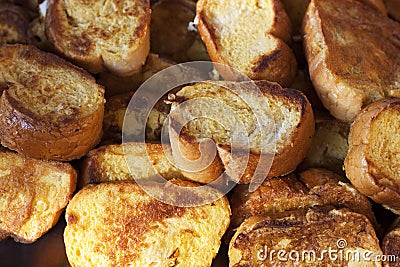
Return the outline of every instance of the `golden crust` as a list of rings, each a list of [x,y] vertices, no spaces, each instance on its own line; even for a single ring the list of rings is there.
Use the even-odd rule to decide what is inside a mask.
[[[53,55],[41,51],[31,46],[13,45],[15,46],[4,46],[1,50],[1,66],[7,88],[2,94],[0,100],[0,139],[3,145],[31,157],[41,159],[68,160],[80,158],[100,141],[104,106],[103,90],[88,73]],[[87,89],[83,89],[85,97],[94,99],[92,103],[83,102],[79,108],[67,101],[74,101],[75,97],[68,95],[71,85],[80,81]],[[65,85],[65,95],[59,103],[52,103],[54,109],[46,113],[42,110],[36,110],[33,103],[52,101],[47,95],[54,90],[54,94],[62,93]],[[54,85],[58,88],[46,87],[47,79],[63,79],[52,71],[62,71],[68,77],[66,81],[72,84]],[[8,62],[18,57],[20,64],[24,64],[20,73],[16,72],[9,74],[5,68],[11,68]],[[15,80],[7,75],[24,77],[25,72],[31,66],[37,70],[30,73],[31,82],[38,87],[34,87],[23,80]],[[31,96],[22,93],[31,88]],[[47,71],[49,76],[42,76],[41,71]],[[61,114],[64,110],[57,110],[60,105],[64,109],[66,114]],[[43,92],[42,86],[46,88],[47,92]],[[86,115],[83,109],[87,110]]]
[[[229,66],[242,72],[250,78],[256,80],[268,80],[278,82],[284,86],[289,86],[296,74],[297,65],[296,60],[292,51],[287,45],[291,40],[291,26],[290,21],[280,1],[273,0],[273,3],[267,3],[271,6],[270,15],[274,17],[271,25],[266,30],[268,36],[264,36],[266,44],[272,40],[275,45],[273,49],[267,53],[260,53],[257,58],[253,58],[252,62],[246,62],[244,67],[233,58],[228,58],[228,56],[224,51],[234,50],[238,46],[242,45],[244,49],[250,49],[245,39],[241,40],[244,44],[234,41],[229,42],[230,47],[225,47],[221,40],[222,38],[216,29],[230,26],[228,25],[214,25],[213,22],[217,19],[208,16],[208,9],[213,9],[212,5],[218,5],[209,0],[199,0],[197,4],[196,12],[198,20],[198,24],[197,29],[202,39],[205,44],[209,55],[212,61]],[[217,65],[216,67],[221,76],[228,80],[234,79],[235,75],[229,68],[225,68]],[[253,35],[252,29],[243,29],[243,35],[249,34],[249,39],[251,39],[250,35]],[[257,25],[248,24],[254,27],[268,27],[264,25]],[[237,33],[232,33],[233,37]]]
[[[368,155],[368,149],[372,142],[371,138],[372,132],[372,125],[379,115],[389,111],[394,108],[399,107],[400,103],[400,99],[390,98],[373,103],[364,108],[352,124],[349,136],[349,151],[344,163],[347,176],[354,186],[363,194],[369,197],[378,203],[398,214],[400,213],[400,195],[398,189],[398,182],[395,177],[390,177],[379,170],[380,166],[374,166],[376,159],[372,158]]]
[[[48,39],[59,53],[73,62],[78,65],[93,73],[98,73],[106,69],[120,76],[128,76],[140,71],[141,68],[145,61],[150,49],[150,31],[149,27],[150,23],[151,15],[150,5],[148,0],[134,0],[121,2],[115,1],[110,2],[108,7],[101,6],[94,1],[74,2],[70,3],[62,0],[51,0],[48,5],[45,21],[46,35]],[[115,16],[118,16],[119,20],[114,20]]]
[[[398,85],[397,69],[400,64],[400,58],[392,55],[399,54],[400,41],[395,36],[400,35],[400,26],[382,14],[355,0],[338,1],[330,0],[312,1],[308,7],[303,26],[305,35],[304,44],[311,80],[322,102],[334,117],[350,123],[364,106],[374,101],[390,96],[396,96],[400,89]]]
[[[0,239],[10,236],[19,242],[26,243],[34,242],[51,228],[54,226],[67,203],[71,198],[76,186],[77,178],[77,174],[70,164],[57,162],[46,161],[31,159],[5,149],[0,148],[0,191],[2,192],[0,198]]]

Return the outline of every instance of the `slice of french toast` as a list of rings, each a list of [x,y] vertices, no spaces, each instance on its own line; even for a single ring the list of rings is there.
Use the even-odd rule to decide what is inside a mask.
[[[310,2],[304,21],[304,45],[312,82],[322,102],[334,117],[344,121],[351,122],[364,106],[380,99],[392,96],[396,97],[400,96],[400,86],[398,82],[400,75],[399,69],[400,65],[400,24],[392,20],[385,15],[372,9],[368,6],[355,0],[338,1],[334,0],[315,0]]]
[[[0,82],[4,91],[0,98],[0,140],[4,146],[34,158],[60,160],[70,160],[79,158],[100,142],[103,115],[104,111],[104,91],[87,72],[52,54],[43,52],[33,46],[27,45],[5,45],[0,48]]]
[[[94,1],[76,1],[55,0],[49,1],[45,19],[46,36],[60,54],[92,73],[98,73],[106,69],[120,76],[127,76],[139,71],[144,64],[150,48],[150,23],[151,13],[149,1],[134,0],[124,1],[117,1],[113,0],[104,2]]]
[[[357,117],[351,127],[349,137],[349,150],[345,160],[345,167],[346,175],[352,183],[359,191],[373,200],[394,212],[400,215],[400,162],[399,158],[400,154],[399,146],[400,140],[400,99],[396,98],[390,98],[375,102],[365,107]]]
[[[29,43],[28,32],[29,21],[29,17],[25,10],[19,6],[8,3],[2,2],[0,5],[0,30],[1,32],[0,45],[6,44],[21,43]]]
[[[198,31],[206,47],[212,61],[229,66],[246,75],[251,79],[268,80],[278,82],[284,86],[289,86],[296,73],[296,60],[294,54],[287,44],[291,42],[291,23],[280,0],[271,0],[255,1],[251,0],[245,1],[202,0],[197,2],[196,12],[198,20]],[[221,75],[226,79],[232,78],[232,74],[230,70],[216,66]]]
[[[72,267],[99,266],[192,266],[210,266],[219,248],[222,236],[229,225],[230,209],[227,199],[223,197],[211,203],[193,207],[185,207],[169,205],[155,199],[140,188],[138,184],[130,182],[114,182],[88,186],[79,191],[70,202],[66,211],[67,226],[64,233],[64,240],[69,261]],[[222,196],[213,189],[208,187],[202,189],[192,196],[198,200],[212,196]],[[154,184],[154,190],[160,190],[170,197],[183,199],[188,196],[178,194],[167,186]],[[192,187],[197,185],[191,183],[175,180],[174,183],[184,187]]]
[[[172,103],[170,116],[172,133],[170,138],[179,142],[181,154],[189,160],[195,160],[200,156],[202,140],[209,138],[217,145],[218,155],[211,165],[198,172],[191,169],[183,172],[188,178],[200,182],[206,183],[218,177],[224,168],[229,176],[238,183],[251,183],[261,156],[274,155],[271,167],[266,176],[271,177],[283,175],[292,172],[305,156],[310,146],[314,130],[314,119],[310,104],[305,96],[297,90],[283,88],[278,84],[265,81],[254,82],[235,82],[201,83],[185,87],[171,97]],[[242,156],[239,150],[233,157],[232,151],[233,137],[239,134],[244,134],[243,138],[248,140],[248,144],[239,144],[236,149],[246,151],[245,145],[250,151]],[[244,170],[241,171],[242,165],[244,159],[247,163]],[[224,166],[218,167],[219,156]],[[185,118],[194,118],[189,121],[185,125]],[[182,109],[175,112],[178,107]],[[259,90],[260,94],[255,93]]]
[[[274,216],[253,216],[243,222],[230,242],[229,251],[229,266],[234,267],[257,266],[381,266],[381,262],[377,261],[382,254],[378,239],[371,224],[365,216],[345,209],[307,209]]]
[[[332,206],[336,208],[346,208],[354,212],[362,214],[366,216],[377,230],[381,230],[373,212],[371,204],[368,199],[359,192],[340,176],[330,171],[323,169],[311,168],[297,174],[293,173],[289,175],[281,177],[277,177],[264,181],[254,192],[250,192],[248,185],[239,185],[233,191],[231,199],[232,217],[231,224],[231,228],[236,228],[247,218],[257,215],[271,215],[293,210],[309,208],[319,206]]]
[[[108,181],[133,181],[137,179],[151,179],[154,175],[158,174],[166,179],[179,178],[184,178],[181,173],[169,160],[163,149],[163,145],[148,143],[144,144],[136,143],[126,143],[124,144],[103,146],[94,150],[90,151],[84,160],[82,166],[81,178],[80,185],[85,185],[91,183],[98,183]],[[169,145],[165,145],[167,150]]]
[[[400,266],[400,221],[398,217],[392,224],[390,228],[384,237],[382,241],[382,250],[384,255],[387,255],[388,259],[384,264],[385,267],[396,267]]]
[[[77,174],[70,164],[57,162],[38,160],[29,158],[0,147],[0,239],[8,237],[12,237],[16,241],[24,243],[33,243],[56,224],[63,209],[71,198],[76,186],[77,178]]]

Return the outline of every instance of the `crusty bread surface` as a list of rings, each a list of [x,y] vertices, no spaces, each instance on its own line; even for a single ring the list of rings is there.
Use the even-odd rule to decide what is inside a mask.
[[[209,204],[193,207],[184,207],[169,205],[154,199],[139,187],[136,183],[121,182],[119,183],[102,183],[98,185],[89,185],[78,192],[70,202],[66,211],[67,226],[64,233],[64,239],[67,255],[71,266],[168,266],[210,266],[219,248],[221,238],[229,224],[230,209],[227,199],[223,197]],[[184,198],[186,196],[177,194],[166,186],[154,185],[156,190],[161,190],[173,198]],[[211,189],[204,188],[201,192],[197,192],[193,197],[199,200],[205,196],[220,195]],[[196,186],[193,184],[175,180],[181,186]]]
[[[284,86],[289,86],[296,73],[296,60],[292,51],[287,44],[291,42],[291,23],[280,0],[254,1],[250,0],[246,1],[201,0],[197,2],[197,7],[196,12],[198,20],[198,31],[206,47],[212,61],[229,66],[253,79],[263,79],[278,82]],[[232,71],[226,68],[216,66],[221,75],[226,79],[234,77]]]
[[[25,10],[19,6],[8,3],[0,2],[0,29],[1,33],[0,44],[1,45],[9,43],[9,44],[16,43],[29,43],[28,33],[29,17]]]
[[[61,160],[70,160],[79,158],[100,142],[103,115],[104,111],[104,91],[102,87],[96,84],[94,78],[83,70],[76,67],[62,59],[52,54],[43,52],[33,46],[21,45],[6,45],[0,48],[0,81],[4,90],[0,98],[0,140],[3,145],[33,158]]]
[[[127,76],[139,71],[144,64],[150,48],[150,26],[151,13],[149,1],[134,0],[124,1],[109,1],[105,2],[93,1],[51,0],[48,4],[45,21],[46,35],[48,39],[54,46],[58,52],[78,65],[93,73],[98,73],[106,69],[120,76]]]
[[[304,21],[304,44],[311,80],[322,102],[334,117],[344,121],[351,122],[364,106],[380,99],[392,96],[399,97],[400,87],[398,82],[400,62],[400,41],[396,36],[400,36],[400,25],[386,16],[355,0],[338,1],[334,0],[315,0],[310,2]]]
[[[182,130],[177,138],[181,146],[180,153],[192,160],[199,156],[199,145],[203,139],[210,138],[215,142],[218,152],[227,174],[234,180],[240,183],[250,183],[256,169],[261,156],[269,156],[274,155],[268,178],[286,174],[294,170],[308,151],[314,131],[314,119],[310,104],[305,96],[297,90],[289,89],[284,89],[278,84],[265,81],[241,82],[200,83],[192,86],[185,87],[174,96],[170,115],[171,119],[172,132],[177,133],[180,127]],[[233,158],[231,153],[232,135],[243,132],[249,140],[248,146],[249,150],[247,166],[238,166],[234,161],[240,162],[241,158],[237,159]],[[184,105],[184,115],[181,111],[174,115],[173,111],[180,105]],[[255,111],[267,121],[265,125],[257,124],[261,121],[257,117]],[[186,116],[195,117],[186,125],[181,125]],[[202,172],[212,171],[216,170],[214,163],[218,160],[216,156],[216,161]],[[186,173],[187,177],[202,183],[190,173]],[[199,114],[205,114],[208,118],[202,118]],[[257,87],[261,95],[256,94]],[[237,156],[241,157],[239,152]],[[241,177],[237,177],[241,173]]]
[[[77,174],[70,164],[55,162],[31,159],[5,149],[0,147],[0,239],[8,237],[12,237],[16,241],[24,243],[33,243],[56,224],[63,209],[71,198],[76,186],[77,178]]]
[[[378,240],[371,224],[365,216],[344,209],[340,210],[334,209],[329,211],[314,209],[308,209],[290,213],[279,217],[253,216],[246,220],[238,229],[230,243],[229,250],[229,267],[258,266],[382,266],[381,263],[366,259],[363,255],[369,255],[372,260],[375,255],[383,255]],[[329,248],[336,251],[337,258],[327,256]],[[286,253],[277,254],[278,250],[282,250]],[[359,257],[350,258],[359,252]],[[321,255],[324,249],[327,255]],[[294,250],[299,254],[292,254]],[[316,254],[309,254],[311,250]],[[275,254],[270,255],[273,249]]]
[[[345,160],[345,167],[346,175],[352,183],[360,192],[393,211],[398,214],[400,213],[400,193],[399,189],[400,181],[400,175],[399,171],[400,167],[399,152],[400,135],[399,131],[400,125],[400,99],[394,98],[390,98],[373,103],[364,108],[356,118],[351,128],[349,136],[349,151]]]
[[[108,181],[133,181],[137,179],[149,179],[158,174],[166,179],[179,178],[183,178],[182,174],[173,164],[165,153],[162,144],[155,144],[149,143],[145,144],[135,143],[126,143],[124,144],[103,146],[89,152],[84,161],[82,167],[81,180],[81,185],[85,185],[91,183],[98,183]],[[171,149],[166,144],[166,150]]]

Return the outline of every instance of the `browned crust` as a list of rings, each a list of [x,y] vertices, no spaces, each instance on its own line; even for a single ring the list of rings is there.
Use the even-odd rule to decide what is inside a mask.
[[[278,82],[284,86],[289,86],[296,75],[297,63],[293,52],[283,40],[278,38],[282,37],[286,40],[290,40],[285,33],[289,33],[290,38],[291,27],[289,21],[289,26],[282,27],[282,22],[279,27],[273,27],[274,29],[270,34],[277,38],[280,46],[277,50],[273,51],[269,54],[260,55],[257,61],[253,62],[252,73],[246,73],[252,80],[259,80],[263,79]],[[217,44],[217,39],[215,35],[215,28],[207,23],[207,18],[204,11],[206,0],[201,0],[197,2],[197,8],[196,12],[198,20],[197,28],[201,38],[205,45],[212,61],[227,66],[229,66],[228,62],[223,58],[219,51],[220,49]],[[215,65],[216,68],[223,78],[227,80],[235,80],[238,78],[236,73],[232,71],[229,67],[225,67],[220,65]],[[274,5],[280,14],[285,14],[285,18],[289,20],[283,9],[282,4],[275,1]],[[285,21],[285,19],[281,17],[281,21]],[[278,21],[273,22],[278,24]]]
[[[271,167],[268,174],[268,178],[285,175],[293,171],[297,166],[305,157],[312,142],[315,128],[313,111],[309,102],[305,96],[300,91],[293,89],[283,88],[277,84],[265,81],[257,81],[256,84],[263,93],[265,95],[273,95],[282,99],[285,99],[293,105],[301,105],[302,117],[291,137],[291,146],[289,146],[279,153],[274,155]],[[246,184],[251,182],[255,171],[259,162],[260,154],[251,151],[246,169],[238,182],[240,184]],[[219,154],[225,166],[228,166],[231,157],[230,152],[230,146],[219,146],[218,148]],[[237,173],[240,171],[233,169],[229,172]]]
[[[381,184],[380,181],[383,177],[374,176],[371,172],[372,162],[369,162],[366,156],[366,151],[370,142],[370,128],[372,123],[379,113],[391,108],[396,105],[400,105],[400,99],[392,98],[381,100],[369,105],[361,111],[361,112],[356,118],[350,129],[349,140],[349,151],[344,163],[346,174],[349,179],[352,183],[360,192],[394,212],[400,215],[400,195],[395,186],[391,187]],[[390,179],[390,177],[385,178]]]
[[[116,74],[122,76],[127,76],[138,72],[145,61],[150,49],[150,31],[149,27],[151,18],[151,12],[149,0],[139,0],[147,8],[142,23],[137,27],[133,33],[125,33],[132,34],[135,39],[139,44],[138,48],[129,55],[129,58],[120,58],[116,56],[113,58],[105,57],[101,53],[97,56],[93,54],[93,48],[97,40],[92,40],[85,32],[80,36],[70,36],[66,34],[68,27],[72,27],[69,23],[69,17],[65,10],[65,0],[51,0],[48,4],[45,20],[45,32],[48,40],[59,54],[67,58],[77,65],[82,67],[92,73],[99,73],[107,69]],[[97,30],[101,31],[102,29]]]
[[[382,249],[383,255],[395,255],[396,257],[396,261],[394,262],[387,262],[384,266],[396,267],[400,266],[400,236],[399,219],[397,218],[393,224],[392,227],[385,236],[382,241]]]
[[[28,31],[29,20],[28,16],[25,11],[25,10],[18,6],[8,3],[0,3],[0,28],[1,34],[0,45],[7,43],[28,43],[29,41],[28,35],[27,31]]]
[[[52,122],[50,118],[40,118],[23,108],[19,103],[18,99],[14,99],[6,89],[0,97],[0,139],[2,144],[11,149],[33,158],[42,159],[49,159],[66,161],[82,157],[89,150],[99,143],[102,132],[102,123],[104,111],[104,104],[100,105],[96,112],[85,117],[79,117],[79,111],[62,121]],[[87,80],[93,82],[93,86],[97,86],[94,79],[88,73],[53,55],[42,52],[32,46],[22,46],[17,45],[3,47],[4,50],[10,49],[10,57],[23,55],[23,56],[35,61],[44,67],[47,65],[57,65],[68,71],[78,72],[81,76],[83,80]],[[98,85],[99,90],[104,94],[104,90]],[[33,75],[41,75],[39,73]]]

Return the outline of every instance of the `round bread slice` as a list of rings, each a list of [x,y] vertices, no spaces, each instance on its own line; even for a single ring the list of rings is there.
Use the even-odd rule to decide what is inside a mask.
[[[79,191],[70,202],[66,211],[67,226],[64,233],[64,241],[69,262],[72,267],[99,266],[167,266],[210,266],[219,248],[222,236],[229,225],[230,209],[227,199],[223,197],[211,203],[195,207],[182,207],[165,204],[153,198],[140,188],[138,184],[130,182],[115,182],[88,186]],[[178,195],[167,187],[154,183],[155,190],[160,190],[172,198],[185,198],[186,194]],[[215,190],[208,187],[195,195],[195,199],[202,199],[206,196],[217,195]],[[191,183],[175,180],[174,184],[186,187],[192,187],[197,185]]]
[[[367,106],[356,118],[351,128],[349,136],[349,151],[345,161],[345,167],[346,175],[355,187],[363,194],[369,197],[378,203],[400,215],[400,135],[400,99],[391,98],[375,102]]]
[[[98,73],[106,69],[120,76],[127,76],[139,71],[144,63],[150,49],[150,31],[149,27],[151,15],[149,0],[137,0],[119,1],[113,0],[104,2],[100,1],[77,1],[55,0],[49,2],[45,19],[46,36],[60,54],[92,73]]]
[[[2,145],[31,157],[40,159],[69,160],[80,158],[100,141],[104,108],[104,91],[87,72],[78,68],[54,55],[43,52],[33,46],[19,45],[7,45],[0,48],[0,82],[4,91],[0,98],[0,138]]]

